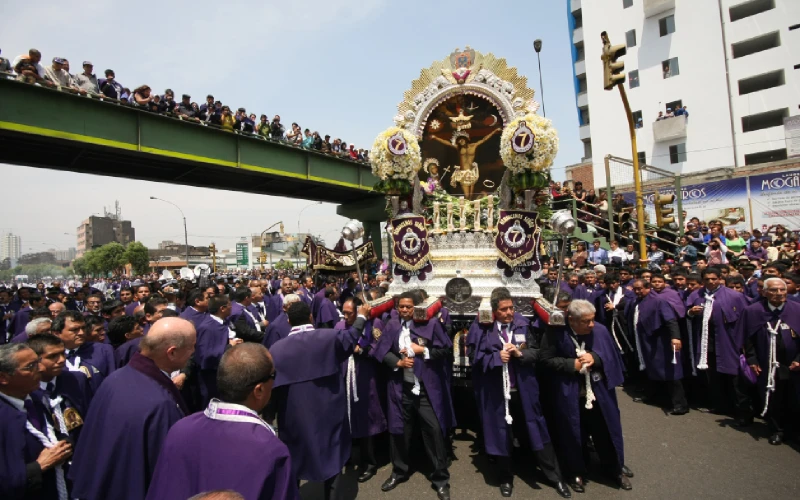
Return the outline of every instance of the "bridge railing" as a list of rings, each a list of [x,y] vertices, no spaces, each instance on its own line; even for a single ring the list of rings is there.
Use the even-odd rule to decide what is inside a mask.
[[[202,126],[270,142],[334,157],[342,160],[360,164],[370,166],[369,160],[362,160],[354,159],[347,153],[328,152],[306,147],[288,140],[263,136],[257,132],[257,124],[254,124],[254,132],[248,132],[234,129],[229,131],[219,125],[206,121],[185,116],[179,113],[169,112],[154,112],[141,106],[133,104],[125,100],[116,99],[100,94],[90,93],[82,94],[73,88],[54,85],[52,86],[39,86],[43,88],[72,95],[78,98],[89,98],[115,105],[124,106],[144,112],[155,114],[183,122],[192,123]],[[0,77],[10,80],[17,80],[16,75],[12,73],[0,72]],[[34,84],[19,82],[26,85],[39,85]]]

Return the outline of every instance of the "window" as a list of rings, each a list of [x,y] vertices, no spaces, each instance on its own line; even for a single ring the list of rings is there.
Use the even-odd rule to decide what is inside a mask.
[[[777,47],[781,45],[780,35],[778,31],[774,31],[763,35],[739,42],[731,45],[733,59],[735,59]]]
[[[586,93],[587,91],[587,81],[585,76],[580,76],[582,77],[578,77],[578,92],[579,94]]]
[[[729,9],[729,14],[731,22],[734,22],[744,18],[752,16],[775,8],[775,0],[750,0],[734,6]]]
[[[680,75],[679,70],[678,57],[663,61],[662,64],[663,78],[666,79]]]
[[[576,62],[579,62],[585,60],[585,53],[584,46],[583,42],[579,42],[581,43],[575,45],[575,51]]]
[[[685,143],[682,143],[669,147],[670,164],[674,164],[681,163],[686,161],[686,154]]]
[[[633,70],[628,73],[629,87],[631,89],[636,88],[640,86],[638,70]]]
[[[577,11],[573,12],[573,21],[574,19],[573,29],[577,29],[582,27],[582,9],[578,9]]]
[[[782,109],[774,110],[742,117],[742,129],[745,133],[783,125],[784,118],[789,116],[789,108],[784,108]]]
[[[670,111],[674,113],[678,108],[682,107],[682,100],[678,100],[666,103],[665,108],[665,114],[670,112]]]
[[[591,159],[592,157],[592,147],[591,140],[586,140],[584,141],[583,142],[584,150],[584,154],[583,159]]]
[[[638,161],[640,166],[646,165],[646,152],[640,151],[639,151],[637,157],[638,155]]]
[[[636,33],[635,29],[626,32],[626,44],[628,48],[637,46],[636,45]]]
[[[772,150],[749,154],[745,154],[745,165],[750,165],[785,160],[787,159],[787,148],[782,148],[784,149]]]
[[[588,125],[590,124],[590,120],[589,111],[588,107],[582,107],[584,108],[579,108],[580,114],[580,119],[581,125]]]
[[[642,111],[640,110],[632,113],[633,122],[635,126],[635,128],[642,128],[643,124],[642,117]]]
[[[785,79],[784,70],[779,70],[739,80],[738,85],[739,91],[739,95],[744,95],[784,85],[785,83]]]
[[[663,18],[659,19],[659,26],[660,36],[662,37],[675,32],[675,28],[674,15],[670,15]]]
[[[623,0],[622,2],[623,4],[623,9],[631,7],[633,4],[633,0]]]

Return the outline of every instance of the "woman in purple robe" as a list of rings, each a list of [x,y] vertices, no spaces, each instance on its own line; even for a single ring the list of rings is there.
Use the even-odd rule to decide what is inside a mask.
[[[275,375],[271,356],[263,346],[251,342],[232,347],[223,355],[218,372],[218,387],[220,398],[212,401],[203,413],[196,413],[181,420],[170,429],[163,444],[147,495],[152,500],[183,500],[205,491],[234,489],[248,500],[293,500],[299,498],[297,482],[292,472],[292,461],[287,447],[276,435],[274,430],[258,416],[269,400]]]
[[[577,492],[585,491],[585,477],[588,471],[586,460],[588,439],[591,434],[603,468],[621,489],[630,490],[632,486],[629,478],[633,474],[625,466],[623,436],[615,388],[623,383],[622,361],[617,347],[605,327],[594,322],[595,308],[588,301],[578,300],[571,303],[567,310],[567,327],[550,327],[542,341],[541,350],[541,363],[552,376],[555,387],[555,410],[557,418],[554,426],[558,434],[558,452],[570,486]]]
[[[757,383],[758,393],[760,397],[759,413],[765,418],[771,433],[768,443],[779,446],[786,438],[800,438],[800,362],[800,303],[786,300],[786,285],[781,278],[770,278],[765,281],[764,292],[766,300],[752,305],[745,309],[739,325],[747,337],[745,347],[748,365],[758,376]]]

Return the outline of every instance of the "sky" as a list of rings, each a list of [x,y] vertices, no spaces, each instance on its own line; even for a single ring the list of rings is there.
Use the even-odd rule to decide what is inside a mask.
[[[126,7],[114,2],[87,0],[81,2],[4,0],[0,5],[2,56],[12,59],[33,46],[43,52],[43,65],[60,56],[70,60],[72,72],[80,72],[81,61],[90,60],[98,76],[107,68],[114,69],[118,81],[130,89],[146,83],[159,93],[169,87],[178,95],[189,93],[199,104],[209,92],[225,104],[259,114],[280,114],[284,123],[293,122],[368,149],[378,134],[392,125],[399,101],[422,69],[465,46],[506,58],[536,91],[536,101],[542,101],[533,39],[543,39],[541,61],[546,111],[560,135],[560,149],[551,173],[556,180],[564,179],[564,166],[579,162],[583,152],[578,130],[565,0],[427,1],[410,0],[399,4],[385,0],[308,0],[301,2],[234,0],[169,0]],[[23,253],[75,246],[75,230],[82,220],[120,203],[124,219],[133,221],[137,240],[154,249],[161,240],[184,241],[181,214],[168,204],[148,199],[151,195],[177,204],[186,215],[190,245],[204,246],[214,241],[219,249],[232,248],[236,241],[282,220],[287,232],[310,231],[333,245],[346,219],[335,214],[335,205],[276,197],[96,176],[0,164],[4,206],[25,209],[4,211],[0,231],[21,235]]]

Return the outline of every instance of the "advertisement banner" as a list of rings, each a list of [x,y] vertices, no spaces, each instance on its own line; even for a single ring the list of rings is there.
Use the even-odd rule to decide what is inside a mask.
[[[750,227],[747,182],[747,178],[742,177],[733,179],[690,185],[682,187],[682,203],[686,221],[694,217],[706,222],[713,220],[720,220],[726,229],[731,228],[741,231]],[[653,204],[654,192],[650,190],[645,190],[644,202],[650,224],[656,223]],[[622,193],[625,200],[632,204],[636,203],[634,193]],[[663,195],[675,194],[675,189],[663,189],[658,192]],[[672,205],[677,211],[677,203]]]
[[[541,265],[539,255],[539,245],[541,232],[538,223],[538,214],[534,212],[521,210],[501,210],[499,216],[497,227],[498,231],[495,240],[495,246],[498,252],[497,266],[503,280],[516,279],[529,280],[541,276]]]
[[[237,267],[248,268],[249,266],[249,259],[250,255],[249,248],[249,243],[244,242],[242,243],[236,243],[236,263]]]
[[[749,176],[753,219],[753,228],[765,231],[771,225],[782,224],[791,230],[800,228],[800,171],[783,172]]]

